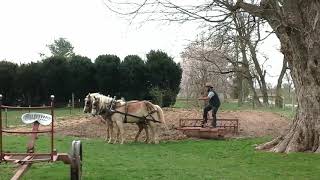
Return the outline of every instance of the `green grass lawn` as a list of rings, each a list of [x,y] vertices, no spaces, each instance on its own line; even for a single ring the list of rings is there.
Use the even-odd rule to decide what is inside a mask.
[[[313,179],[319,179],[320,175],[320,156],[316,154],[303,153],[281,154],[277,153],[259,152],[254,150],[253,145],[259,143],[269,140],[269,138],[255,138],[257,139],[219,140],[187,140],[176,142],[163,142],[158,145],[138,143],[131,143],[123,145],[116,144],[114,145],[107,144],[101,140],[82,139],[83,145],[84,158],[83,167],[83,179],[137,179],[164,179],[168,180],[175,179],[181,180],[210,179]],[[59,162],[57,163],[43,163],[33,165],[29,171],[25,174],[24,179],[47,179],[69,179],[69,166]],[[59,152],[68,152],[73,137],[58,137],[56,140],[56,146]],[[6,138],[7,148],[14,149],[19,148],[21,151],[25,145],[22,137],[15,137],[11,136]],[[13,173],[14,167],[10,164],[0,164],[0,171],[1,173],[0,180],[10,179]],[[48,143],[46,138],[40,137],[38,149],[44,150]]]
[[[131,143],[123,145],[118,144],[114,145],[107,144],[99,139],[82,139],[84,151],[83,179],[165,179],[169,180],[176,179],[242,179],[319,179],[320,175],[320,156],[316,154],[302,153],[283,154],[262,152],[255,151],[252,145],[262,143],[271,138],[256,138],[254,139],[237,139],[223,141],[207,140],[188,140],[172,142],[163,142],[158,145],[145,144],[141,143]],[[60,162],[55,163],[44,163],[34,164],[22,179],[69,179],[69,173],[70,167]],[[24,152],[27,140],[27,137],[13,136],[4,136],[4,150]],[[57,137],[55,141],[58,152],[69,152],[73,137]],[[0,166],[0,180],[10,179],[14,172],[15,168],[14,164],[6,164],[2,163]],[[82,113],[81,109],[76,109],[70,112],[70,108],[57,108],[55,111],[56,118],[81,115]],[[221,107],[221,111],[231,111],[252,110],[252,106],[248,104],[240,107],[235,103],[223,103]],[[10,125],[21,124],[21,115],[27,111],[9,111],[7,115]],[[262,108],[256,108],[253,110],[264,111],[269,111],[281,114],[289,118],[293,116],[291,109]],[[41,136],[38,140],[37,150],[41,152],[48,152],[49,142],[45,136]],[[177,101],[175,107],[182,108],[188,108],[193,107],[183,102]],[[5,115],[3,112],[3,120]]]

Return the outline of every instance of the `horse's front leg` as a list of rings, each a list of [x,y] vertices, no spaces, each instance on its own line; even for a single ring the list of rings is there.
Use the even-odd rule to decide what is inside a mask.
[[[124,133],[123,122],[119,120],[117,121],[116,121],[118,128],[118,129],[120,132],[120,144],[123,144],[125,139],[124,138]]]
[[[118,125],[116,125],[117,133],[116,137],[114,141],[114,143],[115,145],[118,141],[119,140],[120,132]]]
[[[109,138],[108,142],[109,144],[112,143],[113,131],[113,122],[110,120],[108,120],[109,131],[108,134]]]
[[[107,133],[105,139],[105,141],[108,141],[110,136],[110,129],[111,125],[110,124],[109,119],[105,119],[105,123],[107,127]]]

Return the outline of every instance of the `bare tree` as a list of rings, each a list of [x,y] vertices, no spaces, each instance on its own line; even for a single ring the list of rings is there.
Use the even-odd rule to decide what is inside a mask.
[[[276,152],[286,152],[305,151],[320,152],[320,61],[320,55],[319,51],[320,47],[320,24],[319,20],[320,12],[320,0],[261,0],[259,4],[254,3],[242,0],[235,1],[231,0],[225,0],[197,1],[192,5],[185,4],[184,5],[177,5],[168,0],[146,0],[141,3],[137,3],[131,4],[131,7],[139,7],[127,15],[136,16],[141,13],[162,15],[163,19],[169,19],[173,21],[177,19],[187,21],[201,20],[207,22],[219,22],[230,23],[230,16],[239,9],[245,11],[254,16],[262,18],[266,20],[280,40],[281,46],[281,50],[288,63],[294,83],[296,91],[298,103],[297,113],[289,130],[287,133],[265,144],[258,146],[257,149],[266,149]]]
[[[242,24],[240,25],[244,27],[245,35],[244,40],[245,40],[250,52],[252,61],[254,65],[254,69],[256,74],[256,80],[258,81],[263,98],[263,103],[268,106],[268,94],[265,77],[266,73],[266,69],[264,71],[259,62],[257,54],[257,48],[259,43],[268,37],[268,35],[265,37],[261,37],[260,30],[262,21],[259,17],[256,21],[254,17],[248,16],[248,22],[246,26],[244,20],[241,15],[239,19],[241,23]],[[253,39],[253,33],[256,33],[255,37],[257,38]],[[250,21],[250,17],[253,18],[253,21]],[[240,29],[242,28],[237,28]]]
[[[187,95],[193,97],[199,97],[203,92],[204,86],[206,82],[212,82],[215,88],[219,92],[224,92],[231,87],[228,81],[228,74],[234,71],[228,69],[228,61],[225,60],[228,58],[222,50],[218,50],[213,47],[215,47],[212,43],[208,42],[203,37],[191,43],[185,49],[182,53],[183,63],[182,61],[183,75],[181,86],[181,90],[184,91],[188,90]]]
[[[185,22],[194,21],[207,22],[207,24],[203,24],[203,27],[209,27],[208,35],[215,36],[217,31],[223,36],[228,36],[220,42],[223,44],[227,41],[230,41],[230,37],[235,36],[234,32],[239,32],[237,40],[241,40],[240,47],[243,60],[241,67],[241,69],[244,73],[239,74],[242,82],[245,77],[253,94],[253,98],[256,105],[261,106],[258,95],[254,86],[255,79],[259,82],[260,88],[263,95],[263,100],[265,104],[268,104],[268,97],[265,79],[265,71],[261,70],[256,53],[258,43],[264,39],[260,37],[259,28],[261,23],[256,23],[254,18],[246,14],[247,21],[244,23],[244,13],[239,11],[235,13],[228,8],[232,6],[231,2],[225,1],[224,3],[212,1],[212,2],[204,1],[194,2],[196,1],[191,2],[198,5],[191,5],[189,1],[177,1],[155,0],[150,0],[146,1],[126,1],[118,2],[107,1],[106,4],[108,8],[126,17],[131,17],[133,21],[139,17],[145,17],[144,21],[165,20],[172,22]],[[253,41],[253,32],[257,29],[257,38]],[[244,97],[239,97],[239,101],[240,103]],[[127,13],[124,13],[123,9],[127,9]],[[250,51],[246,50],[249,45]],[[249,51],[252,54],[249,57]],[[260,18],[257,22],[261,22]],[[251,63],[252,60],[255,63]],[[240,91],[243,88],[239,88]]]
[[[283,63],[282,68],[280,74],[278,78],[276,89],[276,93],[275,104],[276,107],[281,108],[283,107],[283,98],[281,96],[281,90],[283,78],[286,72],[287,68],[287,62],[284,58],[283,61]]]
[[[298,106],[297,113],[289,131],[286,135],[280,136],[272,141],[258,147],[258,149],[269,149],[276,152],[311,151],[319,152],[320,126],[319,116],[320,102],[320,65],[319,60],[320,56],[319,52],[320,44],[320,25],[319,21],[320,7],[320,2],[317,0],[306,0],[302,1],[296,0],[262,0],[259,6],[239,1],[234,8],[241,8],[254,15],[266,19],[279,38],[281,43],[281,49],[288,64],[291,71],[291,75],[295,85],[298,102]]]
[[[259,98],[255,89],[254,82],[254,73],[251,73],[250,68],[250,60],[247,53],[247,48],[248,42],[250,38],[248,34],[246,34],[246,30],[244,27],[245,25],[241,15],[239,17],[239,13],[236,13],[233,15],[234,19],[233,19],[238,36],[237,35],[238,39],[239,43],[238,43],[242,57],[242,64],[241,69],[245,76],[245,77],[248,81],[249,87],[250,87],[253,94],[253,101],[254,101],[256,105],[261,106],[261,104]]]

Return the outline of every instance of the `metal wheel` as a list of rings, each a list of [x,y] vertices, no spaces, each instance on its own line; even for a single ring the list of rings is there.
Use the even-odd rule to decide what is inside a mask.
[[[71,165],[70,174],[71,180],[81,180],[82,172],[82,146],[81,141],[77,140],[79,141],[74,140],[72,143],[70,158],[71,158]]]

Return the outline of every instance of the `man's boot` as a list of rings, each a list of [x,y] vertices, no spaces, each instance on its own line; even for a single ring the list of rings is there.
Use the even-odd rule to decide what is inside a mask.
[[[216,120],[213,120],[212,125],[213,128],[216,128]]]
[[[207,120],[205,119],[203,119],[201,125],[202,128],[204,128],[206,123],[207,123]]]
[[[216,114],[214,112],[212,115],[212,127],[215,128],[216,128],[217,120]]]

